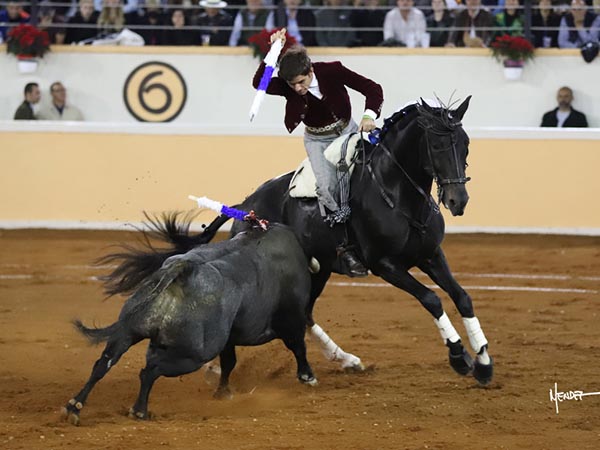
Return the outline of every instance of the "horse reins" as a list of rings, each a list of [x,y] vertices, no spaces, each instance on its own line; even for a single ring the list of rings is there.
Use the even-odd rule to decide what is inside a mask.
[[[429,132],[433,133],[439,136],[450,134],[451,138],[451,145],[439,151],[451,150],[456,165],[457,175],[461,173],[458,163],[458,157],[456,149],[456,140],[454,132],[448,133],[438,132],[431,126],[424,128],[427,152],[433,174],[433,178],[437,184],[438,204],[441,203],[444,186],[451,184],[464,184],[470,180],[470,177],[445,178],[440,177],[436,170],[433,160],[432,152],[429,140]],[[417,192],[425,199],[426,203],[430,205],[427,219],[422,223],[414,219],[404,212],[400,211],[406,218],[410,224],[424,233],[429,223],[434,212],[439,212],[439,208],[435,203],[431,202],[431,196],[424,191],[405,170],[382,140],[376,146],[374,150],[379,147],[388,157],[410,183]],[[395,208],[394,203],[377,178],[372,168],[372,158],[370,158],[365,165],[373,182],[378,186],[381,197],[391,210]]]

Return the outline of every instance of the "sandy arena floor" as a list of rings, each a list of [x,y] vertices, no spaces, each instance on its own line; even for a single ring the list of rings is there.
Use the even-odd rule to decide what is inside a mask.
[[[108,245],[133,239],[130,233],[104,232],[4,231],[0,233],[0,449],[227,449],[261,450],[270,449],[485,449],[600,449],[600,395],[560,403],[558,415],[548,393],[557,382],[559,391],[581,390],[588,393],[600,392],[600,332],[598,326],[600,279],[600,238],[532,236],[451,235],[444,244],[451,266],[472,297],[496,363],[496,378],[488,388],[479,388],[473,378],[457,376],[448,366],[446,350],[431,318],[416,300],[391,286],[349,287],[338,284],[352,280],[335,275],[315,308],[315,318],[344,349],[360,356],[371,369],[361,374],[343,373],[336,364],[324,360],[314,343],[309,343],[309,357],[320,384],[312,389],[296,382],[294,358],[279,341],[257,348],[241,348],[231,382],[236,395],[229,401],[215,401],[203,370],[177,379],[159,379],[149,401],[154,420],[138,423],[125,415],[138,393],[138,372],[144,364],[145,344],[136,345],[96,387],[82,413],[80,428],[61,421],[60,408],[83,386],[101,349],[92,347],[68,325],[71,318],[81,317],[86,324],[107,325],[115,320],[124,299],[114,298],[103,301],[100,284],[92,278],[106,271],[89,266],[94,259],[109,252]],[[443,297],[446,310],[466,342],[463,325],[450,299]],[[383,283],[378,278],[369,278],[358,282]]]

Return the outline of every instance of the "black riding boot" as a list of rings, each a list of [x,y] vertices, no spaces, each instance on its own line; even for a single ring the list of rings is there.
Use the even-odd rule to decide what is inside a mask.
[[[353,246],[348,244],[348,240],[346,226],[345,224],[336,224],[333,228],[336,239],[337,262],[342,273],[351,277],[364,277],[368,275],[367,270],[358,257],[355,252]]]

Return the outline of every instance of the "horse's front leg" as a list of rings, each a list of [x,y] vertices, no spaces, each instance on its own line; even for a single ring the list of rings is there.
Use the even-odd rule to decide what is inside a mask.
[[[451,367],[458,373],[462,375],[466,375],[470,374],[473,368],[473,362],[472,358],[464,348],[459,335],[444,310],[440,299],[436,294],[413,277],[406,268],[392,260],[383,260],[377,265],[376,274],[384,279],[384,280],[416,297],[427,310],[432,315],[444,342],[449,349],[449,359]]]
[[[479,383],[485,385],[489,383],[493,376],[493,360],[488,353],[488,342],[481,328],[479,321],[475,315],[473,309],[472,301],[469,295],[458,283],[453,276],[450,270],[446,259],[444,253],[439,247],[432,258],[419,266],[425,273],[451,297],[463,319],[463,322],[467,332],[471,346],[477,356],[473,370],[473,374]]]

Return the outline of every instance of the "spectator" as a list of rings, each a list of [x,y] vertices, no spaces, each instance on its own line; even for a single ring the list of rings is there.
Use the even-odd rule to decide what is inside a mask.
[[[0,10],[0,23],[25,23],[29,22],[30,16],[27,12],[24,11],[19,3],[15,2],[8,2],[5,9]],[[9,30],[9,26],[2,26],[0,29],[0,43],[7,41],[7,34]]]
[[[522,36],[524,29],[524,22],[522,16],[522,12],[519,4],[519,0],[505,0],[505,6],[503,10],[495,15],[496,25],[499,29],[496,33],[496,35]]]
[[[137,13],[139,8],[139,0],[126,0],[126,4],[122,7],[124,14]],[[95,10],[101,12],[104,6],[105,0],[94,0],[94,4]]]
[[[452,47],[487,47],[492,37],[492,30],[494,23],[494,17],[487,11],[481,8],[481,0],[466,0],[466,9],[461,10],[456,17],[449,38],[447,46]]]
[[[317,27],[322,28],[316,32],[317,45],[321,46],[340,47],[349,47],[355,40],[355,32],[352,30],[344,31],[339,28],[351,28],[350,16],[352,11],[347,8],[339,8],[347,5],[346,0],[326,0],[326,5],[332,8],[323,8],[317,11],[315,15]]]
[[[539,0],[539,9],[536,10],[532,16],[532,25],[533,43],[535,47],[558,47],[558,28],[560,24],[561,17],[553,10],[551,0]],[[534,29],[536,28],[551,28],[549,29]]]
[[[588,127],[586,115],[572,108],[571,104],[573,100],[573,92],[570,88],[565,86],[559,89],[557,96],[558,106],[557,108],[544,114],[542,120],[541,127]]]
[[[186,29],[187,23],[187,19],[183,9],[171,9],[171,22],[174,27],[164,30],[164,35],[163,44],[176,46],[185,45],[197,45],[199,42],[199,34],[194,30]]]
[[[66,31],[62,25],[64,22],[64,17],[58,16],[55,9],[50,2],[45,1],[40,4],[39,21],[38,28],[47,32],[49,37],[50,43],[61,45],[65,43]]]
[[[36,120],[35,113],[36,109],[41,97],[41,94],[38,83],[27,83],[24,89],[24,100],[22,104],[18,107],[14,115],[14,120]]]
[[[407,47],[414,47],[421,46],[426,30],[426,23],[424,14],[419,10],[413,6],[414,4],[413,0],[397,0],[397,7],[388,12],[385,17],[383,33],[385,42],[391,40],[401,43]]]
[[[235,18],[233,28],[229,40],[229,46],[247,46],[249,37],[259,32],[263,28],[271,29],[273,28],[265,26],[269,15],[269,10],[265,9],[263,4],[263,0],[246,0],[247,8],[240,10]]]
[[[314,28],[316,25],[316,17],[310,9],[299,9],[301,0],[283,0],[278,6],[276,10],[272,11],[269,15],[266,25],[267,29],[281,28],[285,27],[289,35],[295,38],[298,43],[307,46],[313,46],[317,44],[314,30],[308,30],[305,28]]]
[[[199,15],[197,19],[197,25],[207,28],[200,30],[203,45],[222,46],[227,45],[230,33],[229,29],[219,29],[219,27],[231,27],[233,23],[233,19],[224,9],[227,5],[226,1],[218,0],[200,0],[200,6],[204,7],[204,12]]]
[[[587,11],[585,0],[572,0],[571,5],[570,12],[563,17],[560,23],[560,27],[558,37],[558,43],[560,48],[578,48],[588,42],[598,42],[600,30],[600,16],[596,16],[592,11]]]
[[[356,36],[355,46],[376,46],[383,41],[383,27],[386,11],[378,8],[380,5],[380,0],[362,0],[364,7],[354,9],[351,14],[351,26],[358,29]],[[378,28],[382,31],[359,30],[362,28]]]
[[[98,28],[101,34],[107,34],[120,32],[125,27],[125,17],[123,7],[120,0],[103,0],[103,6],[98,18]]]
[[[443,47],[448,42],[449,30],[453,23],[453,18],[447,8],[446,1],[444,0],[432,0],[431,6],[432,8],[432,13],[427,18],[427,27],[430,31],[430,47]]]
[[[61,82],[53,82],[50,87],[50,92],[52,99],[51,104],[41,108],[37,116],[38,120],[73,121],[83,121],[83,116],[81,112],[77,107],[67,104],[66,101],[67,94],[66,89]]]
[[[164,25],[165,19],[162,9],[160,0],[145,0],[145,8],[140,8],[137,13],[131,14],[127,17],[127,23],[133,25],[131,28],[143,38],[145,45],[163,45],[164,30],[159,28],[137,28],[136,25],[158,27]]]
[[[85,27],[68,27],[66,31],[65,43],[68,44],[76,43],[81,41],[95,37],[97,34],[96,26],[98,22],[99,12],[94,10],[93,0],[80,0],[78,10],[76,14],[68,20],[68,25],[82,25]]]

